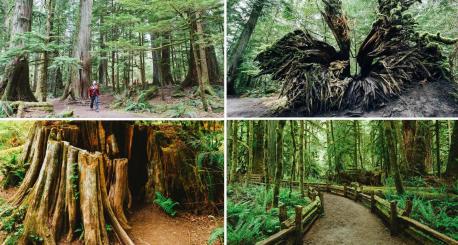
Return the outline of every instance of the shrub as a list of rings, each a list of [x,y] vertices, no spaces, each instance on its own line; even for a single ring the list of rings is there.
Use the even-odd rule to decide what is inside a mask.
[[[176,215],[176,211],[174,209],[175,206],[179,204],[178,202],[174,202],[172,199],[164,197],[160,192],[156,192],[156,197],[154,201],[154,203],[155,203],[161,207],[167,214],[173,217]]]

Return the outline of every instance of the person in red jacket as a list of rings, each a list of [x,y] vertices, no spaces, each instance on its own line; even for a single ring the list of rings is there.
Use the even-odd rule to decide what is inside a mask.
[[[99,112],[99,98],[100,94],[99,87],[96,81],[93,81],[93,82],[92,86],[89,87],[88,92],[89,96],[91,100],[91,102],[90,107],[92,111],[95,103],[96,112]]]

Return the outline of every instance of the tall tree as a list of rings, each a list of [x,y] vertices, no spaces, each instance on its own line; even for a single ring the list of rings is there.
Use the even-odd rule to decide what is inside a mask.
[[[440,177],[441,177],[441,167],[440,150],[440,124],[439,120],[436,120],[435,125],[435,134],[436,152],[436,156],[437,172],[437,176]]]
[[[238,67],[241,62],[242,54],[244,53],[258,20],[262,12],[262,10],[267,0],[256,0],[253,4],[253,6],[248,20],[243,27],[243,29],[234,46],[231,50],[228,61],[228,65],[227,72],[228,70],[227,83],[227,93],[230,95],[236,95],[235,85],[235,81],[238,73]]]
[[[277,140],[276,144],[277,152],[277,161],[275,175],[275,182],[273,194],[273,207],[278,207],[279,199],[279,193],[283,175],[283,131],[286,121],[281,119],[278,123],[278,127],[276,131],[277,135]]]
[[[403,187],[399,169],[397,155],[398,150],[396,144],[396,130],[395,121],[391,120],[387,120],[383,122],[384,126],[385,135],[388,151],[388,162],[391,169],[391,174],[393,175],[396,189],[398,194],[402,195],[404,193],[404,189]]]
[[[304,132],[304,121],[302,120],[300,121],[299,132],[299,157],[299,169],[300,187],[301,197],[304,197],[304,155],[305,151]]]
[[[0,90],[4,90],[2,97],[2,101],[15,101],[19,100],[28,101],[36,101],[31,89],[29,81],[29,72],[28,55],[24,53],[14,56],[5,69],[4,79],[0,85]],[[10,49],[22,48],[24,45],[22,39],[16,40],[19,37],[25,33],[31,31],[32,10],[33,6],[33,0],[16,0],[12,22],[10,38]]]
[[[91,28],[92,12],[93,0],[80,0],[80,4],[79,27],[77,39],[73,53],[74,58],[76,58],[80,63],[79,69],[72,69],[71,75],[71,79],[70,83],[66,87],[64,93],[61,99],[63,100],[70,96],[74,99],[87,99],[88,95],[87,91],[89,87],[91,80],[91,73],[92,69],[91,64],[91,57],[90,53],[91,45]]]
[[[458,175],[458,123],[455,121],[452,134],[451,141],[448,158],[447,165],[445,173],[445,176],[450,177],[457,177]]]
[[[231,160],[231,166],[229,182],[233,184],[236,180],[236,178],[238,163],[238,151],[237,153],[238,141],[237,135],[238,129],[238,121],[232,119],[231,123],[232,125],[231,129],[232,137],[231,135],[232,141]]]

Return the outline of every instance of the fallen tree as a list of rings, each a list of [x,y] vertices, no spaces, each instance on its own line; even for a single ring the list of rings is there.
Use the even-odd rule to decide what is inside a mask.
[[[180,208],[200,212],[213,212],[223,204],[223,172],[213,158],[206,157],[208,153],[202,154],[187,141],[194,134],[194,130],[187,130],[178,125],[138,125],[134,122],[86,121],[65,122],[39,121],[34,124],[23,150],[22,161],[29,166],[23,182],[9,202],[11,207],[0,215],[2,217],[10,216],[19,217],[16,231],[9,234],[20,244],[34,243],[40,241],[46,244],[56,244],[62,241],[70,242],[77,239],[79,231],[86,244],[106,244],[111,243],[134,244],[127,233],[130,228],[126,211],[132,207],[147,202],[151,204],[157,191],[180,203]]]
[[[295,110],[302,111],[307,115],[334,110],[352,109],[361,108],[366,111],[376,108],[398,96],[410,85],[417,86],[423,83],[439,80],[451,80],[451,74],[446,64],[446,57],[442,55],[439,44],[449,45],[457,43],[458,39],[447,39],[438,35],[422,34],[415,31],[415,22],[413,17],[405,11],[418,0],[379,0],[378,17],[373,24],[372,29],[360,46],[356,59],[360,69],[357,75],[350,75],[350,49],[349,28],[347,24],[347,19],[342,9],[342,2],[338,0],[322,0],[326,10],[321,13],[323,18],[332,32],[340,50],[314,37],[306,30],[296,30],[286,35],[256,57],[261,71],[259,75],[272,74],[272,79],[282,81],[281,95],[287,98],[286,110]]]

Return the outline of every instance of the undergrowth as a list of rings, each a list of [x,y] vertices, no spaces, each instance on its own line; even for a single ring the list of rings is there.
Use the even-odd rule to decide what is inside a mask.
[[[17,154],[12,154],[6,157],[2,157],[2,159],[0,159],[0,174],[2,178],[0,182],[0,186],[4,189],[10,187],[16,186],[20,184],[24,178],[27,170],[27,166],[19,161],[18,160]]]
[[[278,208],[272,208],[273,193],[272,190],[266,191],[264,186],[244,186],[237,184],[228,186],[227,220],[228,244],[253,244],[260,240],[264,239],[280,230],[280,224],[278,216]],[[289,190],[285,188],[281,188],[279,196],[280,202],[285,204],[287,208],[288,218],[294,214],[294,205],[301,205],[305,206],[311,201],[307,198],[301,198],[299,192],[293,191],[289,198]]]
[[[223,244],[224,244],[224,227],[218,227],[214,229],[213,229],[207,242],[208,245]]]
[[[179,204],[178,202],[174,202],[172,199],[164,197],[160,192],[156,192],[156,197],[154,201],[154,203],[158,205],[169,215],[173,217],[176,216],[176,211],[174,210],[175,206]]]
[[[408,191],[402,195],[397,195],[394,190],[390,190],[385,193],[385,198],[390,201],[395,199],[398,203],[398,207],[405,208],[407,199],[412,199],[412,211],[410,217],[432,228],[457,240],[458,240],[458,201],[450,199],[447,195],[444,200],[432,199],[427,199]],[[446,191],[445,187],[434,188],[433,192],[440,194]],[[416,179],[416,184],[423,185],[422,181]]]

